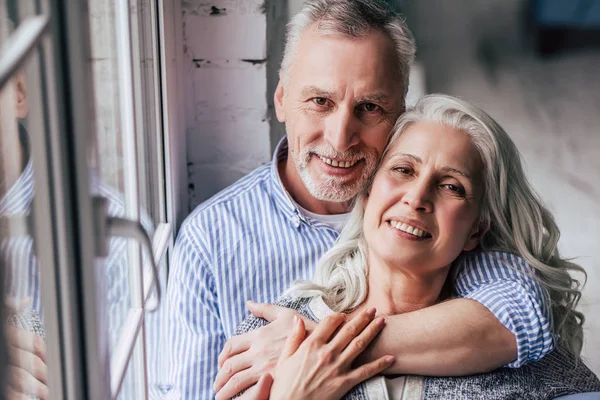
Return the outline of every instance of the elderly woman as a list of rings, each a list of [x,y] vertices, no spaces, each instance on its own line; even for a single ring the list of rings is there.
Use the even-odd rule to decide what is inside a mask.
[[[579,283],[570,276],[569,270],[584,272],[581,267],[561,258],[557,249],[559,231],[550,213],[539,201],[525,177],[516,147],[506,133],[483,111],[463,101],[443,95],[427,96],[398,120],[378,170],[367,189],[357,199],[349,221],[336,244],[322,259],[312,282],[298,282],[279,304],[296,310],[312,321],[328,320],[306,338],[303,320],[296,318],[296,328],[290,337],[272,377],[261,378],[258,388],[272,379],[271,398],[368,399],[474,398],[497,399],[512,398],[545,399],[565,394],[600,390],[598,378],[579,360],[583,337],[582,331],[583,315],[575,310],[580,294]],[[511,257],[522,273],[533,274],[551,301],[558,347],[542,361],[517,369],[501,369],[482,375],[445,378],[407,376],[385,377],[377,375],[395,361],[389,356],[355,369],[352,363],[384,326],[384,316],[417,310],[451,298],[453,294],[453,278],[460,269],[466,267],[464,253],[476,249],[498,252],[498,257]],[[237,330],[241,334],[263,325],[267,322],[251,315]]]

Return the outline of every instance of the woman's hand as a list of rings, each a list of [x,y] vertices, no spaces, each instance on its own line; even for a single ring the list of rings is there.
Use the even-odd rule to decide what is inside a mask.
[[[27,399],[33,397],[44,400],[48,398],[46,355],[46,344],[43,338],[31,332],[4,323],[4,336],[7,353],[6,375],[5,388],[0,388],[0,397],[8,400],[19,399]],[[5,314],[17,314],[22,312],[31,305],[31,299],[27,298],[19,301],[5,298]],[[4,398],[1,394],[4,390]]]
[[[270,374],[277,364],[287,339],[290,335],[294,328],[294,317],[304,318],[299,314],[288,308],[267,304],[258,304],[250,301],[246,304],[251,313],[270,322],[268,325],[242,335],[232,337],[226,344],[219,356],[218,363],[219,370],[212,389],[217,393],[215,400],[229,399],[245,389],[253,387],[252,392],[261,377]],[[307,319],[304,325],[310,329],[316,327],[316,323]]]
[[[394,356],[385,356],[372,362],[353,369],[352,363],[377,335],[384,326],[384,318],[373,319],[375,315],[375,309],[370,309],[360,314],[342,326],[345,320],[344,314],[332,314],[321,321],[313,333],[307,339],[304,321],[298,317],[294,318],[295,329],[287,340],[279,361],[272,374],[273,378],[270,395],[271,400],[288,399],[339,399],[356,385],[376,375],[392,365],[394,361]]]

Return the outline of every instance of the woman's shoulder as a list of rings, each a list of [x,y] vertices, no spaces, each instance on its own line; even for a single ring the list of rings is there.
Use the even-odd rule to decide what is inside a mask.
[[[426,377],[424,388],[425,398],[445,398],[450,392],[459,397],[466,395],[470,398],[500,399],[511,398],[545,399],[570,394],[600,391],[600,382],[597,377],[582,361],[577,359],[565,349],[559,347],[537,362],[531,363],[519,368],[501,368],[489,373],[458,377]]]
[[[284,307],[297,312],[306,317],[314,321],[318,321],[311,309],[310,305],[312,297],[301,298],[297,297],[283,297],[272,304],[274,305]],[[236,330],[235,335],[239,335],[259,328],[268,324],[269,322],[263,319],[250,314],[249,316],[245,318]]]

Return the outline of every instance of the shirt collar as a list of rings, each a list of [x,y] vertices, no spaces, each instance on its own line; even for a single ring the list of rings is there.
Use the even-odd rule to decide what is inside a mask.
[[[333,228],[331,225],[318,219],[313,220],[306,216],[299,206],[291,197],[283,185],[278,167],[279,163],[287,159],[289,152],[287,137],[285,135],[279,142],[273,154],[273,159],[271,167],[272,186],[272,190],[275,203],[278,208],[283,211],[286,216],[297,230],[302,222],[314,227],[322,227],[333,230],[339,234],[338,230]],[[347,218],[347,214],[346,216],[341,218]]]
[[[295,227],[299,228],[302,220],[306,222],[302,214],[290,197],[281,180],[278,167],[279,163],[288,158],[288,144],[287,137],[284,136],[277,145],[273,154],[273,159],[271,167],[272,189],[273,197],[276,205],[286,216]]]
[[[23,172],[16,182],[8,191],[4,197],[0,201],[0,215],[29,214],[34,191],[33,163],[31,158],[30,158]]]

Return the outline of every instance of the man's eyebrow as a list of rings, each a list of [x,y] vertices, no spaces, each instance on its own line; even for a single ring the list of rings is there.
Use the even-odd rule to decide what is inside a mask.
[[[473,181],[473,178],[467,173],[466,172],[456,168],[447,166],[440,169],[443,170],[441,171],[448,173],[455,173],[465,177],[466,178],[472,181]],[[391,159],[400,158],[408,158],[413,160],[418,163],[422,164],[422,160],[417,156],[411,154],[403,153],[396,153],[391,156]]]
[[[310,85],[303,87],[301,91],[301,97],[321,97],[330,99],[334,97],[334,93],[318,87],[313,85]]]
[[[391,100],[391,96],[385,93],[374,93],[372,94],[360,97],[357,99],[357,103],[365,103],[369,102],[373,103],[386,104],[390,102]]]

